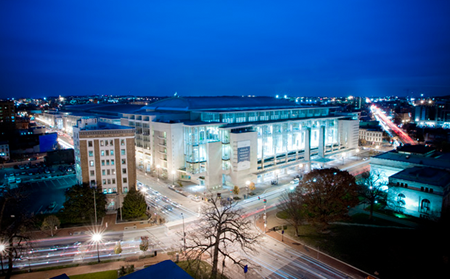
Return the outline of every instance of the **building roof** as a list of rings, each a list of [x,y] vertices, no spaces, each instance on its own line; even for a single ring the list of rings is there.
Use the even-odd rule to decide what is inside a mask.
[[[450,162],[447,156],[441,157],[426,157],[419,155],[400,153],[394,151],[387,152],[371,157],[375,159],[380,159],[396,161],[414,164],[427,166],[428,167],[433,167],[443,169],[450,169]]]
[[[301,106],[287,99],[268,97],[249,97],[227,96],[222,96],[220,97],[177,97],[165,99],[150,104],[144,108],[148,110],[164,110],[187,111],[193,111],[197,110],[208,111],[232,111],[247,110],[270,109],[308,108],[310,107]]]
[[[445,170],[427,167],[411,167],[413,168],[408,168],[395,174],[390,177],[392,178],[399,179],[413,182],[417,182],[423,184],[432,185],[434,186],[445,187],[450,184],[450,172]]]
[[[170,279],[174,278],[181,279],[192,279],[192,277],[185,271],[176,264],[170,260],[166,260],[154,265],[152,265],[146,268],[132,273],[121,278],[132,279],[151,278],[166,279]]]
[[[435,148],[426,146],[424,145],[403,145],[405,146],[398,147],[397,150],[398,152],[411,153],[417,154],[421,154],[425,155],[434,151],[435,151]]]
[[[70,105],[66,106],[64,111],[73,112],[78,112],[76,113],[82,112],[89,113],[112,114],[119,115],[123,113],[132,113],[142,108],[144,106],[142,105],[120,104],[85,104],[81,105]]]

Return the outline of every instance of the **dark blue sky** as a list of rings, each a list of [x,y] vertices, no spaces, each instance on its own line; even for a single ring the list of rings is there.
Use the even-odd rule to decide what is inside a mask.
[[[444,0],[427,1],[417,0],[277,1],[233,1],[227,0],[189,1],[70,1],[5,1],[0,1],[0,98],[25,96],[36,97],[55,95],[114,94],[151,95],[172,95],[175,91],[182,96],[197,95],[265,95],[286,94],[293,96],[340,96],[353,95],[366,96],[405,95],[408,90],[416,93],[423,92],[429,95],[450,95],[450,1]]]

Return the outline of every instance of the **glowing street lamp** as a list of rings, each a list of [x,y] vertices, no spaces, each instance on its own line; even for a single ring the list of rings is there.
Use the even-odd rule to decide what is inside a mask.
[[[100,233],[94,233],[92,236],[92,240],[95,244],[96,242],[97,249],[98,259],[98,263],[100,263],[99,250],[99,244],[102,239],[102,234]]]
[[[3,254],[6,250],[6,244],[2,243],[0,243],[0,262],[2,269],[2,274],[4,274],[3,259]]]
[[[172,174],[172,179],[173,177],[172,182],[173,186],[174,184],[174,182],[175,170],[172,170],[171,172]]]

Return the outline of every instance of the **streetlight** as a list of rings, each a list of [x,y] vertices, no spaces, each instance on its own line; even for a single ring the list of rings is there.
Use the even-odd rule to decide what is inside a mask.
[[[279,181],[278,180],[279,169],[278,169],[276,170],[275,170],[277,181],[277,186]]]
[[[2,270],[2,274],[4,274],[3,258],[3,254],[6,250],[6,245],[4,243],[0,243],[0,262]]]
[[[173,170],[171,171],[173,180],[172,181],[172,185],[174,185],[174,182],[175,170]]]
[[[159,164],[156,166],[157,170],[158,182],[159,180],[159,170],[161,166]]]
[[[251,182],[247,180],[246,182],[247,190],[247,198],[249,194],[249,187]]]
[[[95,244],[96,242],[97,249],[98,259],[98,263],[100,263],[99,250],[99,243],[102,239],[102,237],[101,233],[94,233],[92,236],[92,240]]]
[[[182,212],[181,214],[183,222],[183,236],[184,248],[184,252],[186,252],[186,235],[185,231],[184,216]]]

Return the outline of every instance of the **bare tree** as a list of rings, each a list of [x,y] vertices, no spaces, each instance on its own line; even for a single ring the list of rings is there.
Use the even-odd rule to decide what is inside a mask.
[[[58,226],[60,226],[60,221],[56,216],[52,215],[48,216],[43,220],[41,227],[42,232],[43,231],[45,231],[49,230],[52,237],[53,235],[54,237],[54,232],[56,231]]]
[[[237,249],[247,254],[256,253],[255,245],[257,244],[260,233],[255,232],[252,221],[242,217],[243,211],[237,207],[237,203],[233,201],[229,202],[218,198],[213,198],[208,203],[208,205],[203,207],[200,220],[204,220],[197,224],[197,228],[186,235],[186,258],[191,259],[198,263],[205,254],[210,255],[212,259],[212,263],[211,278],[215,279],[218,275],[218,263],[221,258],[223,267],[225,266],[225,260],[228,259],[243,268],[247,263],[246,259],[239,258],[239,253],[235,253]]]
[[[370,207],[370,215],[369,219],[372,220],[373,218],[373,212],[375,203],[380,202],[386,202],[386,198],[387,194],[384,188],[386,185],[386,177],[379,171],[373,171],[367,172],[362,174],[358,182],[358,194],[364,199],[360,202],[363,204],[368,204]]]
[[[286,213],[288,217],[287,221],[295,228],[296,235],[299,235],[298,227],[303,223],[304,219],[304,215],[302,209],[301,203],[301,199],[296,191],[290,192],[287,191],[281,195],[279,200],[280,200],[278,207]]]
[[[4,197],[0,198],[0,241],[5,247],[3,254],[6,255],[8,269],[5,278],[7,279],[11,278],[12,271],[14,262],[22,257],[30,247],[31,232],[34,227],[34,220],[27,214],[26,209],[27,197],[22,186],[17,187],[19,188],[11,189],[6,193]]]

